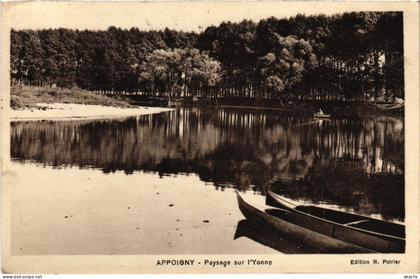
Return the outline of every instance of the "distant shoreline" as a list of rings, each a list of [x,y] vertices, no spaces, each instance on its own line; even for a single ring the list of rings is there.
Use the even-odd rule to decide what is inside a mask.
[[[334,103],[320,102],[313,101],[313,104],[309,101],[305,103],[298,103],[279,106],[266,106],[244,105],[209,104],[196,105],[199,107],[211,107],[227,109],[249,109],[254,110],[277,111],[297,111],[311,115],[317,112],[320,107],[325,113],[330,114],[334,117],[351,117],[374,116],[383,115],[397,117],[404,117],[404,104],[397,107],[383,108],[379,105],[372,103],[364,103],[366,104],[354,103],[340,104],[338,105]]]
[[[62,120],[88,120],[97,119],[118,118],[157,113],[172,110],[166,107],[165,101],[145,97],[139,100],[131,100],[127,98],[105,96],[93,93],[89,91],[76,88],[71,89],[29,86],[21,85],[13,85],[11,89],[11,110],[9,115],[11,121]],[[379,115],[386,115],[398,117],[404,117],[404,104],[378,104],[367,102],[348,102],[338,101],[304,100],[285,103],[277,101],[238,99],[223,99],[219,100],[205,99],[200,100],[196,103],[190,103],[188,99],[182,106],[214,107],[219,108],[258,109],[276,111],[297,111],[311,115],[320,109],[334,117],[357,117]]]

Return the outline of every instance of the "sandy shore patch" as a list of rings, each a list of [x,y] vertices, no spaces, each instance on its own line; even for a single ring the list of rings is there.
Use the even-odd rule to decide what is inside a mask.
[[[62,120],[79,119],[89,119],[112,118],[133,116],[159,113],[174,110],[169,108],[153,107],[123,108],[106,106],[96,105],[67,104],[57,103],[50,104],[44,103],[37,103],[37,108],[33,109],[19,110],[14,110],[10,109],[9,114],[10,120],[57,120],[64,119]]]

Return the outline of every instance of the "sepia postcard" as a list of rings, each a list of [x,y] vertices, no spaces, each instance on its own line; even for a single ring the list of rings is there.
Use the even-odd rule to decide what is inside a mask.
[[[419,239],[419,4],[415,2],[292,2],[224,1],[152,2],[38,2],[3,2],[1,6],[1,196],[2,273],[9,274],[282,273],[392,273],[415,274],[420,272]]]

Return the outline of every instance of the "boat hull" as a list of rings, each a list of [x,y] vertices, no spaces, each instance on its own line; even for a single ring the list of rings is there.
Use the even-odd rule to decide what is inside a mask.
[[[312,115],[316,118],[330,118],[330,114],[321,114],[315,113]]]
[[[383,234],[376,233],[355,227],[345,225],[316,217],[304,212],[297,210],[285,200],[280,199],[277,195],[269,191],[267,194],[267,204],[280,208],[284,210],[289,210],[295,213],[292,221],[298,225],[321,234],[374,251],[381,253],[405,253],[405,239],[404,239]],[[344,217],[349,216],[357,216],[357,215],[346,213],[336,213]],[[377,223],[382,223],[386,227],[386,222],[375,220],[373,221]],[[365,217],[365,221],[372,221],[372,219]],[[388,225],[389,228],[395,225]]]

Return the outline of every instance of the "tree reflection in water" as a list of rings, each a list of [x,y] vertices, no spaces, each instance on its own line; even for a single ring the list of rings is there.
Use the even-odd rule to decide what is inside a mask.
[[[121,170],[128,174],[138,171],[155,172],[162,176],[183,173],[196,173],[204,182],[210,182],[218,189],[233,187],[243,190],[254,190],[264,194],[267,188],[272,186],[284,195],[317,203],[331,203],[365,214],[379,214],[386,219],[404,220],[404,124],[402,119],[383,117],[360,119],[334,119],[326,121],[315,121],[310,115],[301,115],[287,111],[227,109],[183,108],[167,113],[141,116],[122,120],[12,122],[11,127],[11,156],[13,160],[30,161],[58,167],[75,166],[82,168],[97,168],[109,173]]]

